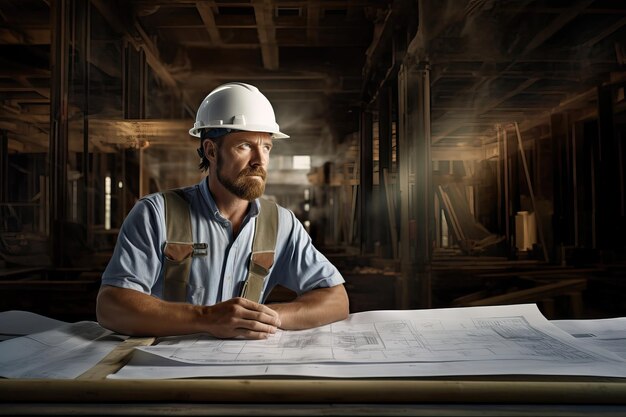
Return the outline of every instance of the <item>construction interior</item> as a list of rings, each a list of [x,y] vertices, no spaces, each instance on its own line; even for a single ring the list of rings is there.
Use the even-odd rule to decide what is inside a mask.
[[[69,321],[95,320],[95,298],[120,225],[135,201],[144,195],[200,182],[198,140],[188,135],[201,100],[215,87],[230,80],[255,84],[273,103],[280,128],[292,138],[274,143],[266,193],[298,215],[317,246],[343,273],[353,312],[377,309],[417,309],[535,302],[549,319],[626,316],[626,3],[622,0],[523,0],[514,2],[487,0],[202,0],[0,0],[0,311],[22,309]],[[271,296],[279,301],[293,296],[280,288]]]

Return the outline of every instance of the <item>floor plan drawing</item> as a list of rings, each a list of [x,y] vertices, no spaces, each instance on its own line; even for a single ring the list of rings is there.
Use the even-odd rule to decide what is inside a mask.
[[[415,377],[457,375],[564,375],[616,377],[626,377],[626,361],[614,351],[604,349],[599,345],[582,340],[573,334],[598,334],[604,339],[623,335],[616,330],[624,329],[621,321],[592,322],[587,326],[579,321],[564,324],[571,329],[567,333],[544,318],[535,305],[503,306],[401,311],[374,311],[352,314],[347,320],[307,331],[284,331],[265,341],[219,340],[197,335],[162,339],[158,345],[135,351],[131,361],[109,379],[145,378],[151,379],[174,378],[257,376],[299,376],[333,378]]]
[[[140,348],[145,352],[182,363],[210,365],[245,364],[339,363],[382,363],[507,360],[566,361],[572,364],[600,359],[622,361],[616,355],[579,345],[574,338],[550,324],[539,312],[535,306],[502,306],[487,308],[398,311],[377,311],[353,314],[347,320],[308,330],[298,331],[280,331],[266,340],[222,340],[200,335],[178,339],[169,338],[154,346]]]

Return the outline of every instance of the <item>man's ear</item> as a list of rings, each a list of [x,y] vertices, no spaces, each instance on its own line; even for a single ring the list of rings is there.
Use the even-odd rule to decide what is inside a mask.
[[[211,160],[215,159],[217,152],[217,147],[215,143],[211,140],[207,139],[202,144],[205,157],[210,160]]]

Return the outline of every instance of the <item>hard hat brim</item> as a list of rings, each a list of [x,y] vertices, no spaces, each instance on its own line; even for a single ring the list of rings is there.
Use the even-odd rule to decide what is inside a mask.
[[[291,137],[279,131],[274,132],[264,129],[260,128],[256,128],[253,126],[247,126],[245,129],[238,125],[220,125],[218,126],[204,126],[194,127],[188,131],[190,135],[196,137],[201,137],[200,133],[202,129],[219,128],[232,129],[236,131],[243,131],[260,132],[272,134],[271,135],[273,139],[286,139]]]

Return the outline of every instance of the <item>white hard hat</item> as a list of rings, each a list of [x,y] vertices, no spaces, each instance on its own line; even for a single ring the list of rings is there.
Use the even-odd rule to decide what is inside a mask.
[[[244,83],[235,82],[222,85],[214,89],[202,102],[197,112],[196,121],[193,128],[189,130],[190,135],[200,138],[202,129],[213,128],[229,129],[271,133],[273,138],[289,138],[289,136],[280,132],[271,103],[256,87]]]

